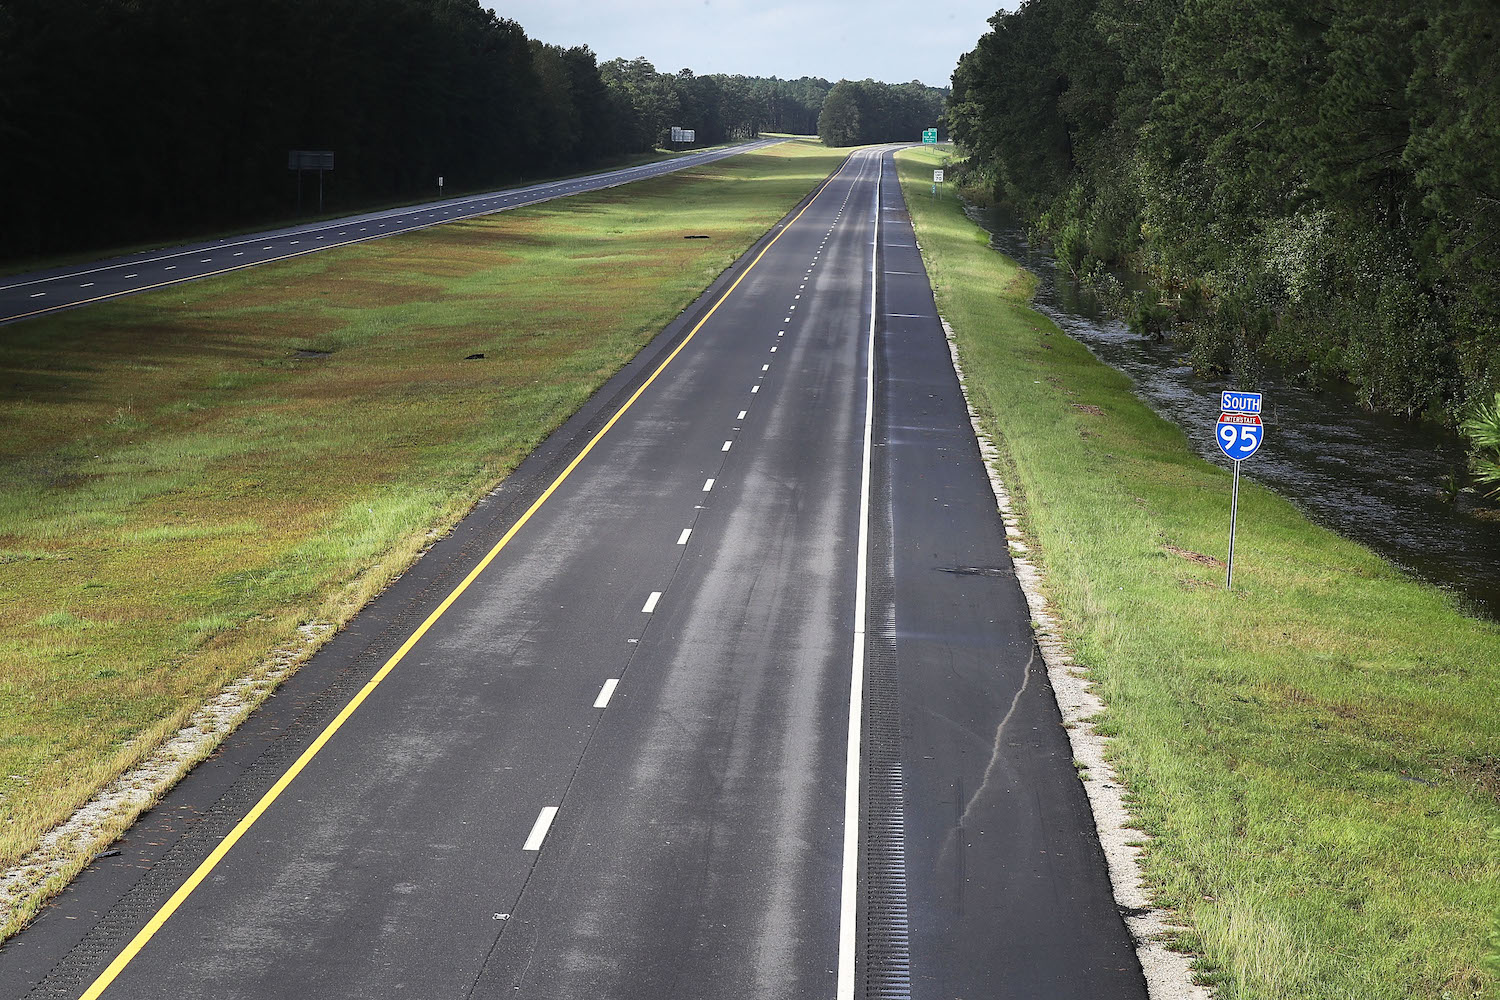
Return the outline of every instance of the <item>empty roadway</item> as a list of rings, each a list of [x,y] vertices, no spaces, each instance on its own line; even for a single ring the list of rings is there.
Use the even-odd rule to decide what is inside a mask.
[[[1019,591],[888,154],[857,152],[817,195],[776,228],[441,543],[282,688],[281,692],[22,933],[0,951],[0,996],[427,997],[1144,997],[1141,975],[1118,913]],[[849,783],[851,736],[865,781]]]

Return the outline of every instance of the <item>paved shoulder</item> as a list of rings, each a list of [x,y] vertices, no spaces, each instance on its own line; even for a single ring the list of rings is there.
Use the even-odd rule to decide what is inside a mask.
[[[873,554],[871,711],[882,724],[873,726],[868,767],[872,823],[868,832],[872,893],[899,890],[910,920],[902,927],[882,927],[879,908],[872,908],[868,967],[870,988],[909,969],[911,995],[942,997],[1032,997],[1053,1000],[1144,1000],[1145,984],[1130,936],[1114,901],[1103,854],[1015,573],[893,164],[886,172],[882,250],[878,495],[886,534]],[[889,844],[893,830],[902,838],[899,852]]]

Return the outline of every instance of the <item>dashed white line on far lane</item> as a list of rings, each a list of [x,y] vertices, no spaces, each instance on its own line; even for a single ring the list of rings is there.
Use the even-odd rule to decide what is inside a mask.
[[[549,806],[542,808],[524,845],[522,850],[531,851],[540,851],[547,833],[558,811],[558,807]]]
[[[651,592],[651,593],[642,609],[642,613],[652,613],[655,609],[662,595],[662,592]]]
[[[606,708],[618,683],[618,679],[614,678],[610,678],[604,682],[600,692],[595,701],[593,708],[600,709]]]

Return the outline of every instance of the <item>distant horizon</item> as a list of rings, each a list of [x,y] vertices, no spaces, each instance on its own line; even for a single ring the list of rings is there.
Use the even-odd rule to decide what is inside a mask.
[[[1015,0],[957,0],[929,18],[914,14],[911,5],[882,0],[856,4],[843,0],[804,0],[796,5],[779,0],[755,4],[742,0],[642,0],[628,5],[608,0],[589,0],[563,5],[535,0],[483,0],[498,15],[521,24],[529,37],[565,47],[587,45],[601,60],[645,58],[663,73],[689,68],[697,75],[721,74],[763,77],[874,80],[898,85],[916,80],[933,87],[948,87],[959,56],[973,48],[997,10],[1016,7]]]

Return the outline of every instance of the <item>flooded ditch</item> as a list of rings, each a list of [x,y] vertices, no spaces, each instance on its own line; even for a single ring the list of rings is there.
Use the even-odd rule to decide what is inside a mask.
[[[1292,501],[1312,520],[1364,544],[1415,575],[1459,595],[1461,603],[1484,617],[1500,620],[1500,506],[1469,491],[1450,495],[1450,481],[1465,482],[1465,447],[1458,435],[1363,410],[1349,393],[1336,388],[1312,388],[1272,374],[1253,387],[1266,393],[1267,440],[1255,457],[1244,463],[1241,471]],[[968,214],[991,234],[991,245],[1039,276],[1035,306],[1101,360],[1132,378],[1137,394],[1162,416],[1183,429],[1199,456],[1227,468],[1231,463],[1218,451],[1213,434],[1221,390],[1236,386],[1196,376],[1181,350],[1169,342],[1157,342],[1129,331],[1124,322],[1109,316],[1092,293],[1054,263],[1044,247],[1033,245],[1019,221],[1001,210],[971,208]]]

